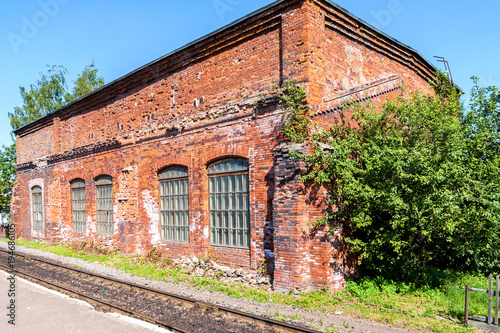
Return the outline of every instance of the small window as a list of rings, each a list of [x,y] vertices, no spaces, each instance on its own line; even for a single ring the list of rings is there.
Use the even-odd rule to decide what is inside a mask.
[[[220,161],[214,164],[209,167],[210,223],[210,244],[215,245],[248,248],[250,235],[249,202],[248,167],[248,162],[243,160],[232,159]]]
[[[189,221],[188,188],[188,170],[184,167],[173,167],[165,170],[159,174],[160,182],[160,209],[161,231],[161,238],[165,240],[183,242],[189,242]]]
[[[85,207],[86,203],[85,196],[85,182],[80,179],[72,182],[70,186],[71,188],[71,198],[72,215],[73,231],[82,233],[86,232],[86,214]]]
[[[96,202],[97,224],[97,233],[101,235],[113,235],[113,204],[112,181],[112,177],[108,176],[103,176],[96,179]]]
[[[33,229],[36,230],[43,230],[43,215],[42,192],[42,188],[39,186],[34,186],[31,191],[32,193],[32,202],[33,224]]]

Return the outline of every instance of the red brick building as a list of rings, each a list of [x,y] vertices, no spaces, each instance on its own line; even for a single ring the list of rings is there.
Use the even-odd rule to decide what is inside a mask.
[[[144,253],[154,246],[160,248],[170,256],[215,256],[219,263],[256,270],[265,257],[275,257],[274,288],[287,291],[291,287],[308,290],[329,286],[335,289],[342,288],[344,280],[344,255],[333,237],[326,237],[322,230],[310,235],[307,223],[322,215],[319,200],[305,190],[297,177],[297,163],[287,157],[290,145],[280,142],[279,130],[284,117],[275,100],[261,98],[271,87],[295,79],[305,88],[316,122],[327,125],[335,121],[341,104],[347,99],[384,98],[400,92],[401,83],[412,89],[427,89],[435,70],[419,53],[366,24],[328,0],[284,0],[278,1],[148,64],[108,84],[94,92],[16,131],[18,180],[13,200],[13,216],[18,237],[51,241],[77,242],[84,239],[118,247],[123,253]]]

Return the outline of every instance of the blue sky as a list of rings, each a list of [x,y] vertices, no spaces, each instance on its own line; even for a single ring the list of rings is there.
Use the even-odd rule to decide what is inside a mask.
[[[138,1],[126,0],[42,0],[38,1],[24,0],[20,1],[3,1],[0,7],[0,145],[11,144],[8,112],[12,112],[14,107],[23,105],[18,86],[27,87],[39,78],[39,73],[46,70],[46,65],[63,65],[69,70],[69,81],[75,80],[78,73],[93,59],[106,84],[149,62],[262,7],[274,1],[268,0],[189,0],[181,1],[149,0]],[[489,0],[479,2],[463,1],[459,2],[420,0],[372,0],[368,1],[338,0],[336,3],[395,38],[417,50],[437,67],[443,69],[442,64],[433,59],[434,55],[444,56],[449,62],[455,82],[467,93],[471,87],[470,77],[474,75],[480,77],[480,84],[500,86],[500,21],[498,17],[500,2]]]

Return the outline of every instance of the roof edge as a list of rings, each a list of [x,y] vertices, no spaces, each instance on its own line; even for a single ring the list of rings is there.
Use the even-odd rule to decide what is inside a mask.
[[[328,4],[359,22],[391,41],[412,52],[419,57],[420,57],[423,62],[435,71],[440,71],[434,64],[425,57],[417,50],[393,37],[362,19],[343,7],[339,5],[331,0],[315,0],[318,1],[323,2]],[[453,84],[460,92],[464,93],[463,89],[459,86],[454,83]]]
[[[418,51],[406,44],[391,36],[362,19],[357,16],[341,6],[337,4],[331,0],[318,0],[326,3],[334,7],[340,11],[363,24],[396,44],[400,45],[401,47],[405,48],[419,56],[422,60],[434,70],[438,70],[433,64]]]

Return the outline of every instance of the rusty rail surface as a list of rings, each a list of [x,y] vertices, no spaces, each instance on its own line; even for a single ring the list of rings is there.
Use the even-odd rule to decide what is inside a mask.
[[[152,296],[170,300],[179,303],[188,308],[195,307],[205,310],[209,310],[213,313],[222,314],[232,320],[236,319],[238,322],[255,324],[261,328],[263,332],[270,331],[287,333],[292,332],[317,333],[318,331],[288,323],[275,320],[233,309],[226,307],[163,291],[158,289],[145,286],[90,272],[82,269],[24,254],[14,253],[15,257],[23,258],[24,260],[36,262],[55,267],[60,270],[64,270],[71,274],[99,280],[104,284],[112,283],[121,287],[126,287],[135,291],[140,291],[145,292]],[[80,291],[74,290],[66,286],[18,269],[12,269],[0,261],[0,269],[11,273],[15,273],[17,276],[73,297],[86,301],[98,310],[109,312],[115,312],[149,322],[174,332],[185,333],[191,333],[181,328],[176,327],[167,322],[157,320],[154,318],[141,314],[136,311],[90,295]],[[12,255],[12,253],[0,248],[0,254],[7,255]]]

